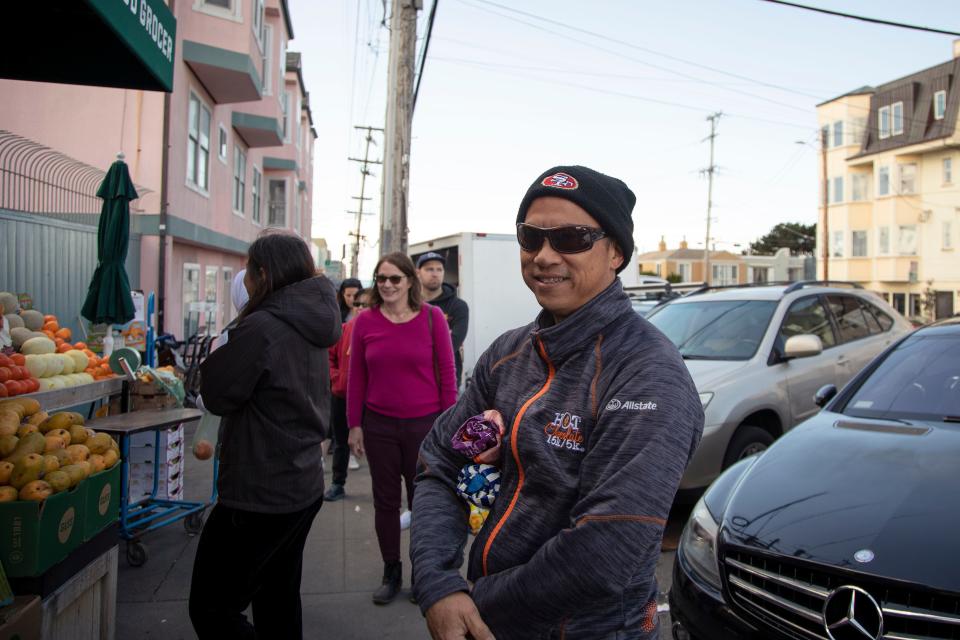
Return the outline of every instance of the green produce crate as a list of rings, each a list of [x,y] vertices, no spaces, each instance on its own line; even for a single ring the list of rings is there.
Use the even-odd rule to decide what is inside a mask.
[[[85,511],[83,531],[83,541],[89,540],[111,523],[117,521],[119,517],[121,468],[122,464],[118,461],[112,468],[92,475],[79,485],[79,489],[85,493]]]
[[[82,542],[85,516],[85,489],[82,483],[75,488],[51,496],[41,503],[26,501],[0,503],[0,561],[9,577],[26,577],[38,575],[62,560]]]

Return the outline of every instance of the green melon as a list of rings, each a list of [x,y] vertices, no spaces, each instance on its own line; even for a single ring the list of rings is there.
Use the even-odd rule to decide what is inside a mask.
[[[16,296],[8,292],[0,292],[0,306],[3,306],[3,314],[17,313],[19,310],[19,303]]]
[[[22,319],[18,314],[12,313],[8,313],[3,317],[7,320],[8,326],[11,329],[24,327],[24,323]]]

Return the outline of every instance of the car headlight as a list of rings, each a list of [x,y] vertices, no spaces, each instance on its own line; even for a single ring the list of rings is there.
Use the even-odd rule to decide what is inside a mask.
[[[714,395],[713,392],[704,392],[699,394],[699,398],[702,404],[702,409],[705,410],[712,399]]]
[[[682,534],[679,546],[684,557],[697,577],[719,591],[721,586],[717,557],[717,538],[719,525],[701,497],[694,508]]]

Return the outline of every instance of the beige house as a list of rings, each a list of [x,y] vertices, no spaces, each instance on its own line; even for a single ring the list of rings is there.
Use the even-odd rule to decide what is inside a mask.
[[[906,316],[946,317],[957,313],[960,300],[960,190],[960,135],[957,130],[960,95],[956,80],[960,77],[960,40],[954,42],[954,59],[876,87],[865,87],[818,105],[818,120],[826,140],[827,189],[829,201],[826,238],[822,211],[818,228],[818,257],[823,255],[824,242],[828,243],[830,280],[851,280],[879,293]],[[823,277],[823,261],[818,259],[818,277]]]
[[[663,278],[676,274],[680,276],[680,282],[703,282],[708,280],[704,276],[704,249],[689,249],[686,240],[682,241],[678,249],[668,250],[665,240],[661,239],[657,251],[642,254],[637,257],[640,273],[654,273]],[[745,264],[742,256],[725,251],[710,251],[710,266],[711,276],[708,283],[715,285],[740,284],[747,282]]]

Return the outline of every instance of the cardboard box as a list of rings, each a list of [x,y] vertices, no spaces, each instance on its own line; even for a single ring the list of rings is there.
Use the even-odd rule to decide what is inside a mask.
[[[85,520],[83,530],[83,541],[89,540],[106,527],[119,518],[120,486],[122,464],[117,463],[110,469],[93,474],[78,486],[85,491]]]
[[[0,609],[0,640],[39,640],[41,632],[41,601],[39,596],[30,595],[16,597],[13,603]]]
[[[82,542],[85,519],[85,491],[82,483],[75,488],[51,496],[40,503],[23,501],[0,503],[0,560],[9,577],[35,576],[62,560]]]

